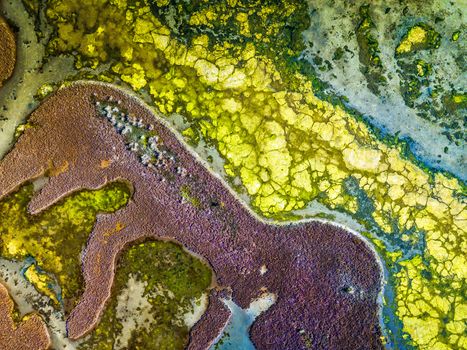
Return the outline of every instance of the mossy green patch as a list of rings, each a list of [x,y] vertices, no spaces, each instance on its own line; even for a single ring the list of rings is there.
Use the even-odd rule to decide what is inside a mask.
[[[54,85],[49,83],[45,83],[39,87],[34,97],[38,100],[42,100],[46,97],[50,95],[55,89]]]
[[[207,290],[211,284],[212,274],[211,270],[204,262],[188,253],[180,246],[172,242],[152,241],[132,246],[121,255],[116,274],[111,299],[96,330],[90,336],[79,348],[84,349],[112,350],[120,341],[124,326],[119,311],[119,296],[125,293],[130,278],[135,283],[141,283],[144,287],[143,297],[150,303],[149,320],[141,320],[132,332],[127,344],[121,344],[124,348],[133,349],[183,349],[187,345],[189,328],[183,321],[182,315],[193,310],[193,302],[201,297]],[[141,297],[133,294],[132,298]]]
[[[130,191],[127,185],[121,182],[116,182],[94,191],[81,191],[74,193],[37,215],[31,215],[28,211],[28,204],[34,192],[32,184],[24,185],[15,192],[7,196],[0,201],[0,255],[8,259],[23,260],[30,255],[35,259],[38,267],[56,278],[61,288],[66,311],[73,307],[81,292],[82,284],[80,254],[91,231],[98,213],[111,213],[126,205],[130,197]],[[32,281],[41,281],[39,270]],[[42,286],[36,285],[39,290]]]
[[[333,57],[333,60],[338,61],[336,60],[341,60],[343,57],[344,53],[345,53],[343,48],[339,47],[335,50]]]
[[[200,199],[194,196],[189,186],[183,185],[180,189],[180,194],[183,199],[184,200],[189,203],[194,207],[196,208],[200,208],[201,204]]]
[[[459,145],[463,141],[467,139],[464,124],[465,107],[460,103],[456,103],[454,97],[459,93],[452,88],[443,88],[439,80],[439,72],[436,72],[436,64],[432,51],[418,52],[423,48],[436,48],[439,44],[438,40],[435,34],[430,34],[430,27],[419,25],[419,27],[412,27],[413,31],[407,38],[405,44],[401,43],[399,50],[405,50],[410,46],[410,51],[406,51],[402,54],[396,54],[397,63],[400,69],[398,73],[400,78],[400,93],[406,105],[416,110],[418,116],[433,123],[437,124],[444,129],[443,133],[452,142]],[[425,41],[433,42],[430,44]]]

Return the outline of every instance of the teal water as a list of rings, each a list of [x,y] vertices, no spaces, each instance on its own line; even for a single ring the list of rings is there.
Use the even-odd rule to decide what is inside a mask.
[[[252,302],[248,309],[243,309],[237,305],[233,300],[222,300],[232,313],[230,320],[223,332],[215,344],[209,350],[255,350],[255,347],[251,341],[249,335],[249,329],[259,315],[270,307],[275,302],[276,298],[274,294],[265,294],[264,296]]]

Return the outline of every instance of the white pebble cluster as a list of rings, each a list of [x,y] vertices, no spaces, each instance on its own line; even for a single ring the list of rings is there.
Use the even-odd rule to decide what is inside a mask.
[[[152,168],[158,168],[163,167],[170,168],[174,167],[175,173],[184,177],[189,173],[182,167],[178,166],[174,166],[176,159],[172,154],[163,149],[163,143],[153,130],[153,126],[144,124],[142,119],[130,115],[124,112],[114,104],[105,103],[97,101],[95,104],[100,114],[108,120],[116,130],[123,138],[128,149],[137,154],[142,164]]]

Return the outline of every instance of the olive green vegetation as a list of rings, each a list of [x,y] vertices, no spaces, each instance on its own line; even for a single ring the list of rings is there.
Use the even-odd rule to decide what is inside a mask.
[[[149,302],[151,315],[150,320],[141,319],[140,314],[132,315],[145,325],[139,325],[132,333],[127,345],[122,344],[125,348],[146,350],[147,349],[182,349],[187,345],[189,328],[183,321],[182,315],[193,310],[193,302],[199,299],[210,286],[212,275],[210,268],[199,259],[195,258],[178,245],[172,242],[150,241],[133,246],[125,251],[120,259],[115,278],[111,299],[96,330],[90,336],[79,348],[88,349],[110,350],[114,348],[123,329],[122,320],[117,316],[118,297],[126,289],[130,277],[136,281],[144,284],[144,291],[143,296]],[[138,297],[133,294],[133,298]]]
[[[22,0],[26,10],[32,15],[38,15],[41,5],[41,1],[39,0]]]
[[[0,255],[4,258],[20,261],[32,256],[35,260],[34,270],[30,268],[26,276],[38,289],[44,291],[44,281],[51,281],[43,274],[47,273],[55,277],[61,289],[61,295],[67,312],[74,306],[82,290],[82,281],[80,263],[80,254],[91,231],[98,213],[113,213],[128,202],[130,195],[127,185],[121,182],[114,182],[98,190],[76,192],[35,216],[28,213],[28,204],[34,192],[32,184],[23,185],[20,189],[4,198],[0,202]],[[58,296],[50,295],[51,299],[58,303]],[[49,283],[50,293],[55,293]],[[36,266],[43,272],[42,277]]]
[[[399,65],[403,71],[402,78],[400,82],[400,90],[405,102],[407,106],[414,107],[417,99],[421,96],[422,92],[422,87],[428,87],[430,84],[430,77],[432,70],[431,64],[428,63],[421,59],[407,62],[399,62]]]
[[[189,203],[194,207],[196,208],[200,208],[201,207],[201,203],[200,199],[194,196],[193,195],[191,190],[189,186],[185,185],[182,185],[180,189],[180,194],[184,201],[188,202]]]
[[[364,5],[359,8],[359,17],[360,21],[356,29],[357,40],[359,47],[359,58],[361,65],[361,70],[367,80],[368,88],[375,94],[379,95],[380,91],[380,86],[385,84],[387,81],[384,75],[384,70],[380,55],[380,51],[378,42],[372,32],[376,30],[375,25],[370,15],[370,5]]]
[[[345,52],[341,47],[338,47],[335,51],[333,56],[333,60],[338,60],[342,59],[343,56]]]
[[[257,53],[269,58],[281,69],[290,72],[282,78],[293,81],[298,56],[305,47],[300,34],[311,25],[306,2],[295,0],[213,0],[197,0],[188,2],[181,0],[149,0],[137,1],[133,0],[89,1],[63,3],[59,0],[43,0],[49,24],[58,29],[48,45],[48,54],[57,55],[67,52],[77,52],[75,64],[77,68],[88,67],[96,68],[100,63],[114,59],[124,62],[125,68],[123,72],[119,65],[113,67],[112,73],[132,75],[135,67],[128,69],[125,64],[138,62],[145,71],[149,70],[144,61],[151,60],[151,68],[164,71],[169,62],[155,52],[140,52],[139,48],[129,46],[147,43],[148,31],[153,24],[147,25],[146,7],[150,10],[157,22],[167,28],[159,38],[165,40],[166,35],[184,45],[195,46],[200,35],[204,35],[208,38],[207,47],[211,49],[220,44],[226,53],[235,57],[241,56],[244,50],[250,51],[253,43]],[[105,24],[107,22],[113,31],[119,30],[113,24],[136,20],[136,16],[146,18],[140,21],[140,31],[130,43],[125,36],[119,39],[110,36]],[[104,73],[93,77],[107,82],[110,76]],[[246,65],[247,59],[240,59],[238,63],[239,67]],[[84,17],[75,14],[84,10],[89,15]],[[100,40],[106,37],[105,46]],[[176,71],[172,71],[173,76],[178,75]],[[101,29],[96,32],[97,25]],[[122,78],[127,82],[131,79]],[[98,13],[104,16],[99,18]]]

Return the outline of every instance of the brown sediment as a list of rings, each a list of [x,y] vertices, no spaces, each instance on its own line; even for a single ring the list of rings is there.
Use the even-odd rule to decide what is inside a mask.
[[[16,326],[12,318],[14,304],[9,296],[8,291],[0,282],[0,349],[5,350],[44,350],[50,348],[50,338],[45,324],[40,316],[36,314],[26,316],[20,324]]]
[[[0,88],[6,80],[12,75],[14,68],[16,60],[16,45],[14,33],[13,33],[5,20],[0,16]]]
[[[32,128],[27,129],[0,164],[0,199],[24,182],[38,177],[51,170],[51,165],[68,164],[66,171],[52,174],[50,180],[31,200],[29,208],[34,213],[44,209],[73,190],[102,188],[108,181],[127,180],[133,187],[133,197],[127,206],[111,215],[99,215],[83,255],[82,266],[85,283],[84,295],[67,320],[68,336],[74,339],[80,338],[95,327],[110,295],[118,253],[129,244],[144,238],[167,239],[176,241],[207,260],[215,273],[219,289],[211,292],[209,308],[190,333],[190,349],[207,349],[227,322],[230,314],[217,295],[229,291],[234,301],[243,309],[266,291],[277,296],[276,303],[256,319],[249,333],[257,349],[381,349],[377,299],[381,286],[381,272],[375,255],[363,240],[343,228],[316,221],[291,225],[270,225],[255,218],[234,195],[191,154],[168,127],[136,99],[115,88],[101,84],[79,83],[59,91],[43,103],[29,118]],[[110,106],[115,106],[140,120],[139,124],[155,130],[165,150],[171,155],[169,161],[150,167],[143,165],[136,153],[130,151],[121,134],[96,108],[96,101],[110,101]],[[180,191],[190,188],[189,195],[197,200],[187,201]],[[267,273],[260,273],[263,264],[267,269]]]

